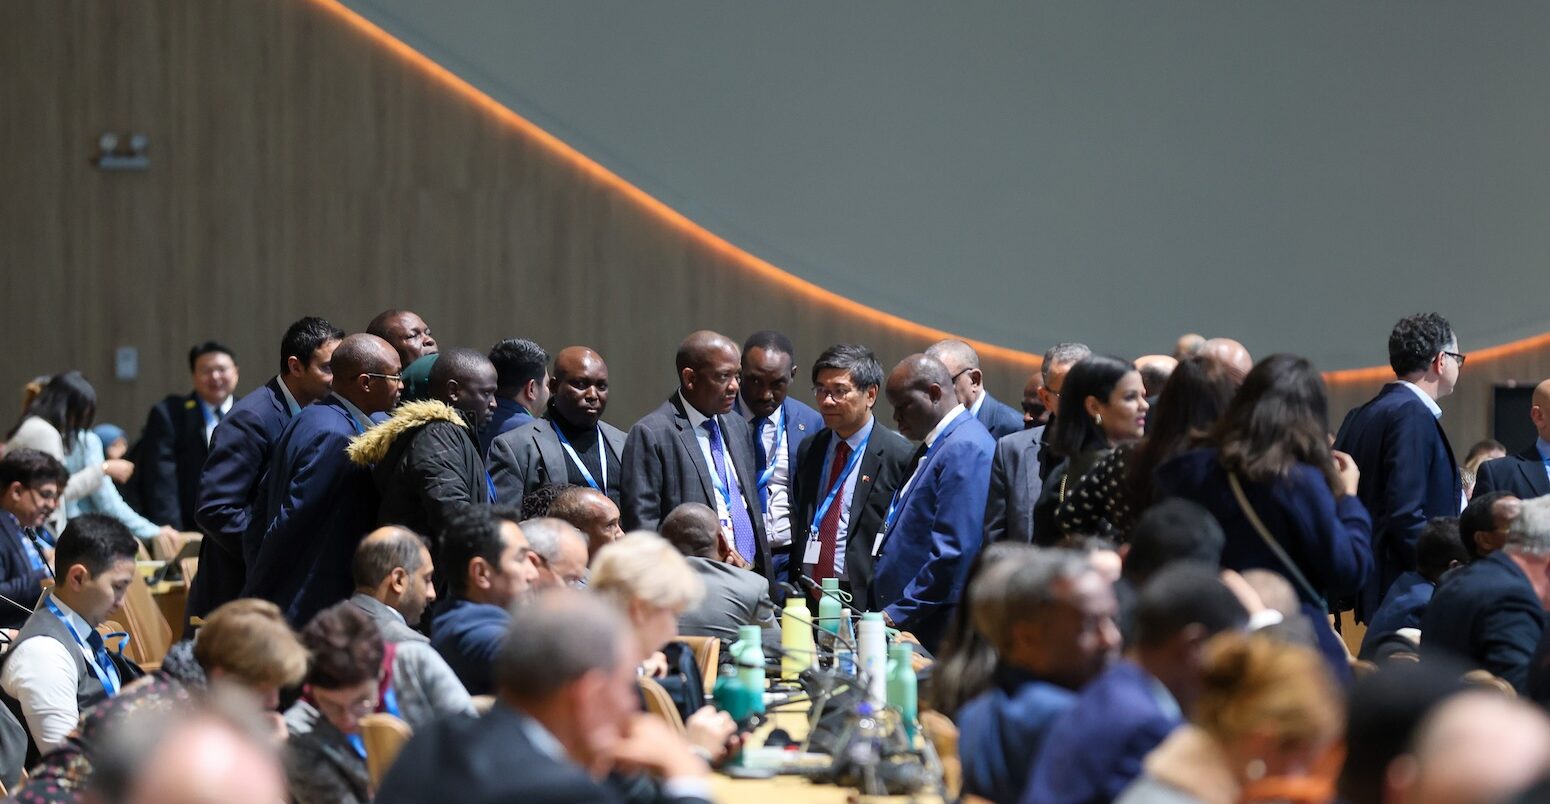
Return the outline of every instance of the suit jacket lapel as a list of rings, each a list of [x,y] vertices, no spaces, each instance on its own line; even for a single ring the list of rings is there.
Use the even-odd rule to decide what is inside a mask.
[[[883,452],[883,444],[869,442],[866,451],[861,460],[851,501],[848,523],[853,532],[858,527],[868,499],[876,480]],[[881,424],[874,422],[874,433]]]
[[[1519,468],[1525,475],[1530,487],[1534,491],[1536,496],[1550,495],[1550,478],[1547,474],[1543,460],[1539,453],[1536,444],[1530,444],[1528,448],[1520,454]]]
[[[555,431],[553,423],[546,420],[539,420],[535,424],[533,436],[537,447],[540,461],[544,468],[548,482],[555,483],[567,482],[569,474],[566,458]]]
[[[677,436],[690,462],[695,468],[701,481],[705,498],[711,501],[713,509],[716,496],[715,485],[711,480],[696,434],[690,426],[688,417],[681,406],[675,393],[670,401],[675,411],[674,423],[677,429]],[[726,440],[723,436],[724,448]]]

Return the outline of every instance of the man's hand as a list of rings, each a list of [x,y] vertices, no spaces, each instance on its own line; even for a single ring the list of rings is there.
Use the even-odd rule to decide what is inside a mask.
[[[609,757],[616,767],[643,771],[662,779],[707,776],[711,770],[706,762],[692,752],[687,742],[660,718],[649,714],[641,713],[635,715],[628,726],[625,737],[613,746]]]
[[[692,714],[685,722],[686,736],[691,743],[703,750],[711,762],[719,762],[726,756],[732,738],[737,732],[736,723],[728,714],[707,705]]]
[[[126,483],[133,475],[136,466],[131,462],[123,459],[108,459],[102,465],[102,470],[118,484]]]

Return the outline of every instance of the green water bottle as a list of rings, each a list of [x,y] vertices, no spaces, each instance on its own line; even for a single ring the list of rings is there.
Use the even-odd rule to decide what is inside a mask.
[[[917,725],[918,707],[918,680],[912,664],[912,651],[910,645],[901,643],[890,646],[887,674],[886,691],[888,705],[899,710],[906,735],[910,741],[914,740]]]
[[[840,612],[843,607],[840,599],[839,578],[824,578],[821,582],[822,593],[819,598],[818,607],[818,621],[820,628],[832,634],[838,633]]]
[[[739,638],[732,648],[734,660],[739,680],[751,699],[749,705],[752,713],[761,713],[765,712],[763,696],[765,687],[765,659],[763,651],[761,626],[756,625],[744,625],[739,627]]]

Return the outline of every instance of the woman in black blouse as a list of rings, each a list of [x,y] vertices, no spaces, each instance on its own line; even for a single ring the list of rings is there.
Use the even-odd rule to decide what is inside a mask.
[[[1084,474],[1117,445],[1139,439],[1144,431],[1148,404],[1140,375],[1129,362],[1111,356],[1093,355],[1073,365],[1062,387],[1058,411],[1050,438],[1051,448],[1066,458],[1054,468],[1044,483],[1034,510],[1034,543],[1046,546],[1057,544],[1063,536],[1055,521],[1055,512]]]

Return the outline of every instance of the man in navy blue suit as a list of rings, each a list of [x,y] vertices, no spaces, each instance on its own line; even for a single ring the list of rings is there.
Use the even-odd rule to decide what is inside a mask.
[[[1373,519],[1373,549],[1376,568],[1356,600],[1356,615],[1363,623],[1374,613],[1388,588],[1404,572],[1417,570],[1415,547],[1420,531],[1431,517],[1458,515],[1464,504],[1460,474],[1451,447],[1439,420],[1442,412],[1436,400],[1452,393],[1465,359],[1449,322],[1435,313],[1409,315],[1395,325],[1388,340],[1390,364],[1396,376],[1373,400],[1354,410],[1344,419],[1334,449],[1350,454],[1361,472],[1357,495]]]
[[[375,417],[396,405],[402,384],[399,356],[385,340],[369,334],[356,334],[343,339],[332,355],[333,393],[292,417],[276,445],[262,494],[242,543],[249,573],[241,596],[268,599],[279,606],[293,626],[301,627],[319,610],[348,598],[353,592],[351,564],[356,546],[374,524],[379,502],[369,468],[353,464],[345,451],[351,440],[373,426]]]
[[[1510,682],[1521,695],[1527,689],[1532,661],[1543,634],[1546,608],[1550,601],[1550,497],[1523,502],[1519,516],[1510,527],[1506,547],[1444,576],[1422,618],[1421,657],[1452,656]]]
[[[791,561],[792,535],[791,509],[793,504],[791,489],[799,448],[806,439],[824,427],[823,417],[812,408],[787,395],[796,370],[793,345],[787,336],[765,329],[749,336],[742,348],[738,408],[750,427],[758,494],[772,561],[771,578],[785,579]]]
[[[10,603],[0,602],[0,628],[20,628],[28,618],[27,610],[36,605],[42,590],[41,582],[52,577],[48,564],[47,546],[35,540],[29,530],[41,527],[58,507],[61,494],[70,476],[61,462],[46,453],[32,449],[20,448],[9,451],[0,460],[0,592]]]
[[[874,538],[873,600],[890,624],[913,633],[928,650],[935,650],[962,592],[970,565],[981,548],[985,507],[995,440],[981,423],[958,402],[947,367],[937,359],[917,353],[902,360],[889,375],[885,390],[901,435],[920,442],[907,480],[894,496],[880,532]]]
[[[1530,417],[1537,434],[1536,440],[1518,453],[1486,462],[1478,470],[1475,491],[1476,495],[1498,491],[1506,491],[1521,499],[1550,495],[1550,379],[1540,383],[1533,392],[1530,411]]]
[[[289,420],[303,408],[329,395],[332,385],[331,356],[346,333],[321,317],[305,317],[290,325],[281,340],[281,373],[237,402],[214,431],[200,480],[196,519],[206,537],[200,545],[199,570],[189,587],[186,613],[189,618],[203,616],[240,595],[247,576],[242,551],[242,539],[252,519],[255,501],[275,445]],[[185,624],[185,634],[192,635],[192,629]]]
[[[983,377],[977,352],[966,342],[954,339],[945,339],[934,344],[926,350],[925,354],[942,362],[948,369],[954,393],[958,402],[962,404],[982,423],[996,440],[1023,430],[1024,422],[1022,413],[995,399],[983,385]]]

